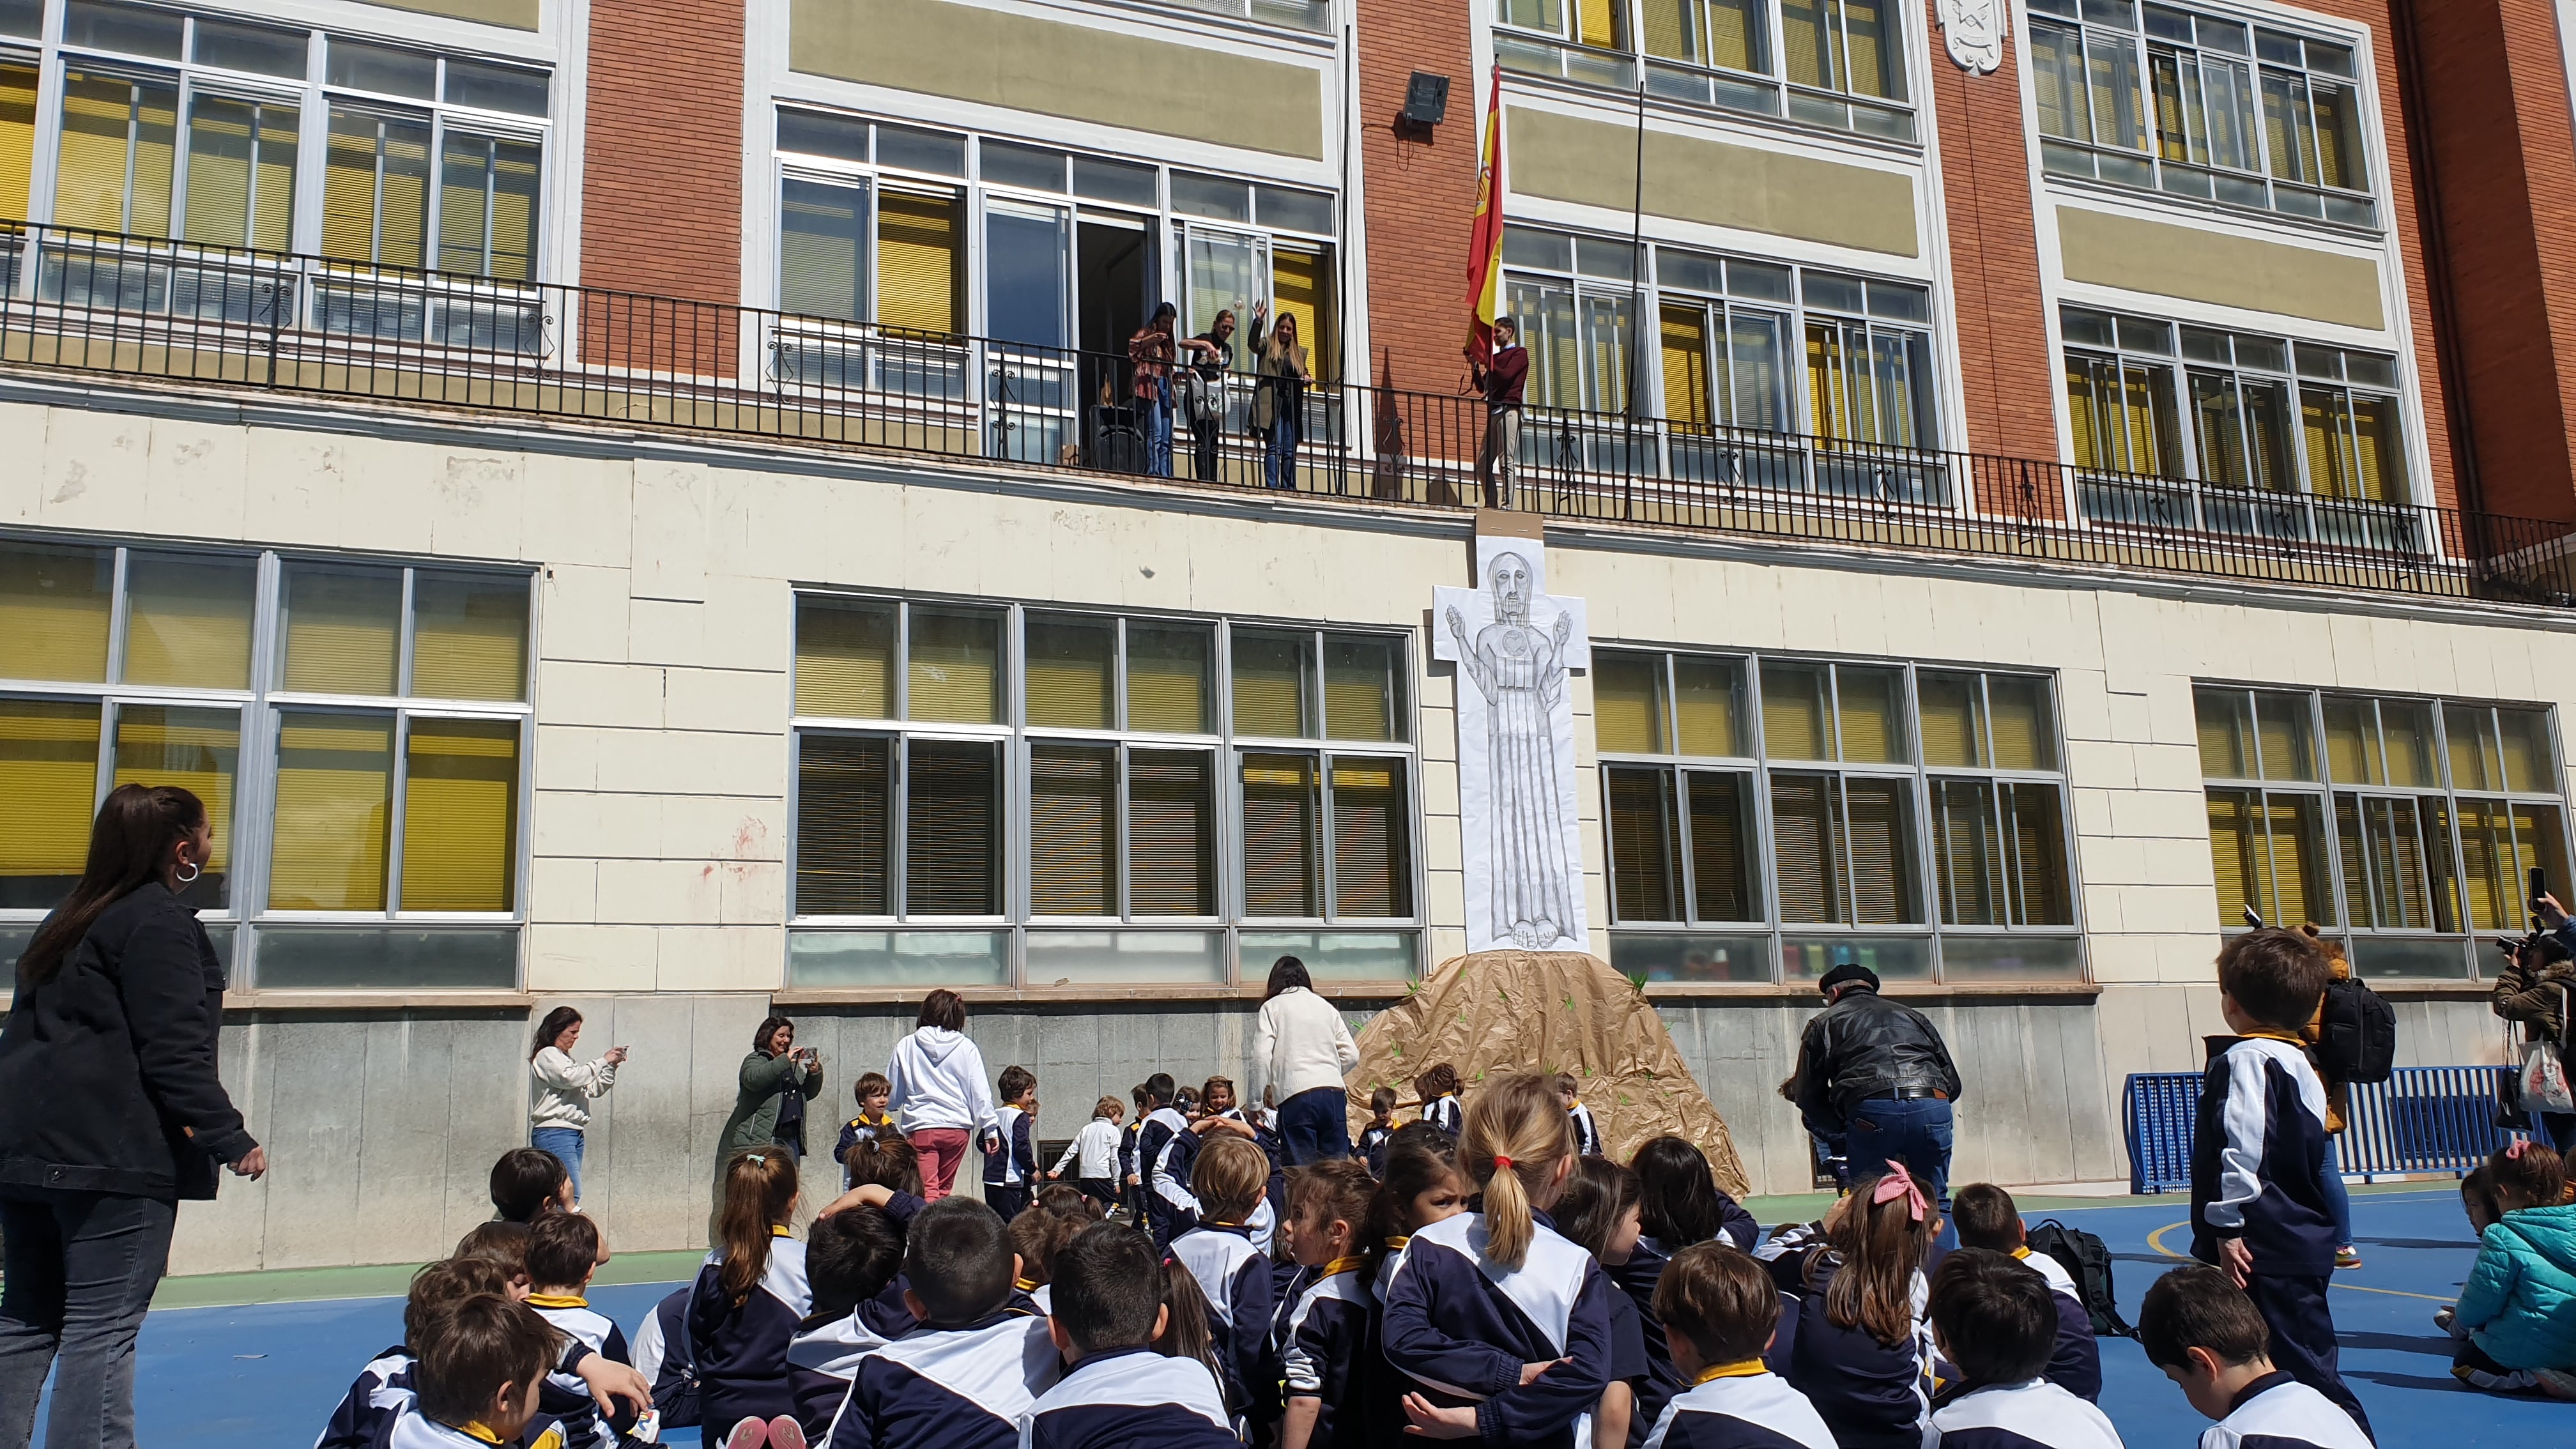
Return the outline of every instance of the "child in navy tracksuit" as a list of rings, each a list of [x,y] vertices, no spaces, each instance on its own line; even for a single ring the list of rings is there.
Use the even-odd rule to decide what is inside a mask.
[[[783,1149],[738,1152],[728,1161],[715,1247],[694,1283],[687,1318],[692,1358],[699,1373],[703,1435],[709,1443],[728,1443],[756,1428],[748,1443],[759,1445],[781,1419],[794,1428],[796,1407],[789,1374],[788,1349],[812,1306],[805,1262],[806,1245],[789,1236],[787,1227],[797,1198],[797,1172],[793,1158]]]
[[[2270,1356],[2278,1367],[2343,1408],[2367,1433],[2367,1414],[2339,1375],[2337,1339],[2327,1298],[2338,1236],[2324,1181],[2328,1158],[2325,1088],[2308,1061],[2300,1033],[2316,1010],[2331,970],[2313,941],[2298,932],[2274,928],[2252,931],[2229,940],[2218,957],[2222,1012],[2236,1039],[2217,1039],[2201,1088],[2192,1164],[2193,1257],[2220,1267],[2246,1290],[2270,1329]]]
[[[2005,1253],[1965,1246],[1947,1255],[1931,1280],[1928,1312],[1935,1347],[1962,1377],[1937,1394],[1922,1446],[1932,1449],[2123,1449],[2120,1437],[2100,1408],[2043,1377],[2057,1344],[2056,1295],[2039,1276]]]
[[[1199,1205],[1188,1189],[1191,1165],[1202,1139],[1193,1129],[1188,1110],[1196,1107],[1196,1093],[1174,1087],[1168,1074],[1157,1074],[1147,1083],[1155,1105],[1145,1120],[1138,1145],[1149,1224],[1158,1252],[1167,1247],[1173,1236],[1195,1221]]]
[[[1132,1118],[1121,1129],[1118,1141],[1118,1169],[1119,1201],[1128,1209],[1132,1224],[1142,1227],[1148,1220],[1143,1185],[1144,1181],[1139,1144],[1147,1116],[1155,1104],[1145,1085],[1139,1084],[1132,1092],[1134,1107]]]
[[[672,1429],[697,1426],[701,1421],[700,1393],[686,1325],[687,1308],[694,1286],[685,1286],[663,1297],[639,1325],[630,1343],[635,1368],[652,1387],[653,1402],[663,1428]]]
[[[1359,1449],[1395,1426],[1366,1423],[1367,1396],[1362,1392],[1378,1349],[1371,1335],[1372,1294],[1358,1240],[1366,1222],[1375,1185],[1362,1163],[1344,1157],[1297,1168],[1291,1174],[1283,1232],[1293,1259],[1311,1274],[1287,1315],[1280,1339],[1285,1404],[1278,1449]]]
[[[818,1219],[809,1231],[805,1258],[812,1307],[788,1347],[788,1374],[798,1422],[809,1443],[821,1441],[843,1402],[860,1359],[889,1340],[856,1310],[884,1291],[899,1273],[905,1246],[904,1230],[883,1209],[861,1203]]]
[[[1257,1423],[1275,1411],[1277,1376],[1270,1344],[1278,1290],[1267,1260],[1253,1244],[1247,1223],[1264,1198],[1268,1162],[1259,1149],[1241,1137],[1215,1136],[1197,1151],[1190,1186],[1199,1207],[1195,1225],[1171,1239],[1169,1257],[1192,1274],[1209,1304],[1211,1331],[1231,1402],[1242,1404]]]
[[[1597,1155],[1580,1159],[1551,1215],[1559,1231],[1599,1262],[1614,1289],[1608,1296],[1611,1330],[1610,1383],[1593,1418],[1592,1441],[1596,1449],[1640,1444],[1680,1386],[1671,1374],[1668,1350],[1663,1354],[1661,1370],[1647,1349],[1646,1334],[1662,1337],[1662,1326],[1621,1287],[1616,1273],[1636,1251],[1640,1232],[1637,1173]]]
[[[1007,1222],[1024,1210],[1041,1177],[1037,1164],[1033,1133],[1038,1108],[1035,1077],[1024,1068],[1013,1064],[1000,1074],[997,1095],[1002,1104],[996,1113],[997,1133],[988,1143],[983,1180],[985,1201]]]
[[[1976,1182],[1954,1192],[1952,1218],[1961,1247],[2005,1253],[2039,1276],[2050,1289],[2057,1325],[2052,1353],[2044,1374],[2045,1379],[2090,1402],[2099,1399],[2102,1380],[2098,1339],[2075,1280],[2053,1257],[2032,1251],[2026,1243],[2026,1229],[2014,1200],[2003,1187]]]
[[[846,1122],[841,1130],[833,1153],[834,1161],[844,1166],[843,1190],[856,1185],[845,1173],[851,1149],[859,1142],[900,1136],[888,1110],[891,1093],[891,1081],[881,1073],[869,1072],[859,1077],[854,1089],[860,1113]]]
[[[1765,1367],[1762,1355],[1778,1329],[1781,1300],[1761,1263],[1720,1243],[1706,1242],[1680,1249],[1668,1263],[1656,1289],[1652,1309],[1664,1326],[1667,1355],[1688,1387],[1671,1401],[1644,1438],[1645,1449],[1836,1449],[1836,1441],[1813,1405],[1792,1385]]]
[[[2317,1390],[2278,1369],[2265,1347],[2271,1333],[2256,1304],[2219,1269],[2195,1264],[2170,1270],[2147,1289],[2137,1323],[2139,1343],[2148,1360],[2178,1385],[2193,1408],[2216,1422],[2200,1439],[2200,1449],[2372,1449],[2372,1440],[2348,1413]]]
[[[541,1383],[561,1356],[559,1334],[531,1308],[502,1296],[477,1294],[436,1316],[421,1340],[414,1372],[416,1398],[411,1410],[391,1419],[382,1442],[386,1449],[565,1449],[561,1429],[536,1407]]]
[[[1396,1129],[1392,1119],[1397,1099],[1393,1088],[1380,1087],[1373,1090],[1370,1101],[1371,1119],[1358,1138],[1357,1151],[1373,1176],[1383,1178],[1385,1171],[1385,1156],[1388,1143]]]
[[[1463,1211],[1466,1195],[1457,1170],[1455,1140],[1435,1128],[1416,1122],[1396,1130],[1388,1140],[1384,1170],[1370,1204],[1359,1250],[1364,1259],[1363,1277],[1370,1289],[1369,1356],[1359,1390],[1360,1419],[1382,1437],[1394,1438],[1405,1425],[1400,1399],[1409,1385],[1386,1361],[1384,1350],[1384,1307],[1393,1277],[1413,1234]]]
[[[905,1253],[906,1300],[921,1327],[858,1358],[846,1399],[830,1429],[829,1449],[1016,1449],[1021,1417],[1057,1379],[1061,1365],[1044,1317],[1011,1307],[1014,1275],[1008,1228],[991,1209],[970,1199],[951,1197],[925,1207],[909,1224]]]
[[[1579,1083],[1571,1073],[1561,1072],[1555,1076],[1555,1087],[1575,1135],[1578,1156],[1597,1157],[1604,1155],[1604,1143],[1593,1113],[1579,1100]]]
[[[1458,1095],[1460,1084],[1454,1066],[1442,1061],[1428,1068],[1416,1078],[1415,1086],[1421,1106],[1419,1120],[1455,1137],[1462,1131],[1463,1114]]]
[[[1653,1410],[1683,1386],[1670,1360],[1652,1302],[1664,1265],[1684,1247],[1715,1239],[1747,1252],[1760,1240],[1760,1224],[1716,1183],[1712,1169],[1700,1149],[1681,1137],[1666,1135],[1649,1140],[1638,1149],[1631,1163],[1636,1177],[1640,1233],[1632,1249],[1621,1259],[1602,1258],[1606,1273],[1637,1310],[1647,1358],[1651,1367],[1650,1397],[1640,1402],[1640,1424],[1651,1426]]]
[[[600,1240],[596,1224],[586,1216],[557,1213],[539,1218],[531,1227],[527,1261],[532,1290],[526,1303],[560,1333],[615,1363],[632,1364],[626,1340],[618,1324],[590,1307],[585,1293],[598,1264]],[[569,1449],[612,1449],[619,1437],[616,1429],[601,1420],[595,1401],[582,1378],[557,1368],[541,1385],[539,1408],[559,1421]]]
[[[1221,1390],[1212,1372],[1196,1357],[1166,1355],[1156,1349],[1157,1329],[1164,1315],[1168,1271],[1141,1236],[1130,1229],[1102,1223],[1084,1229],[1067,1243],[1054,1262],[1053,1304],[1046,1330],[1065,1367],[1058,1382],[1035,1399],[1020,1417],[1021,1444],[1040,1449],[1240,1449]]]
[[[1430,1434],[1474,1433],[1486,1441],[1540,1449],[1572,1449],[1609,1381],[1609,1286],[1592,1257],[1557,1233],[1545,1214],[1561,1194],[1574,1155],[1571,1126],[1549,1079],[1530,1073],[1487,1084],[1464,1121],[1457,1159],[1471,1181],[1482,1188],[1482,1206],[1413,1232],[1392,1276],[1383,1313],[1385,1358],[1408,1381],[1405,1416]]]
[[[404,1315],[404,1341],[371,1358],[327,1422],[314,1449],[377,1449],[394,1418],[410,1410],[415,1398],[416,1347],[424,1342],[434,1320],[467,1298],[478,1295],[509,1296],[512,1276],[505,1266],[488,1259],[458,1257],[431,1263],[413,1275]]]
[[[1917,1449],[1928,1409],[1930,1348],[1920,1315],[1925,1286],[1921,1270],[1934,1233],[1932,1207],[1903,1165],[1891,1163],[1884,1176],[1862,1177],[1826,1222],[1822,1235],[1784,1252],[1767,1264],[1775,1285],[1796,1298],[1794,1327],[1784,1351],[1773,1352],[1783,1374],[1813,1405],[1844,1449]],[[1852,1280],[1849,1301],[1838,1303],[1837,1281]]]

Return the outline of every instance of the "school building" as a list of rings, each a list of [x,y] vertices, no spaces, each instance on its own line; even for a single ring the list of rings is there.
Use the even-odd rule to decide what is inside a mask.
[[[1431,587],[1469,583],[1484,406],[1463,392],[1469,235],[1489,107],[1500,104],[1501,291],[1534,353],[1512,505],[1544,527],[1549,593],[1586,600],[1593,666],[1572,680],[1593,950],[1643,983],[1766,1192],[1807,1186],[1807,1142],[1777,1096],[1824,966],[1845,948],[1941,1022],[1965,1075],[1956,1175],[2024,1183],[2121,1178],[2124,1074],[2194,1067],[2219,1022],[2210,959],[2246,912],[2326,929],[2400,1010],[2402,1062],[2495,1061],[2486,987],[2534,866],[2568,889],[2567,707],[2576,703],[2576,5],[2538,0],[348,0],[0,0],[0,958],[76,878],[96,800],[123,779],[186,782],[214,809],[218,862],[191,891],[229,968],[222,1067],[274,1170],[182,1215],[177,1272],[422,1259],[485,1216],[488,1163],[524,1137],[532,1022],[565,1001],[589,1014],[582,1050],[634,1049],[590,1132],[587,1196],[621,1250],[702,1243],[708,1169],[755,1022],[783,1012],[826,1060],[817,1150],[934,984],[966,992],[986,1061],[1033,1068],[1056,1139],[1150,1073],[1242,1076],[1267,964],[1293,950],[1358,1022],[1464,946],[1454,672],[1431,662]],[[1153,476],[1127,343],[1163,299],[1191,335],[1235,311],[1234,376],[1185,388],[1171,477]],[[1253,312],[1298,319],[1311,385],[1257,397]],[[1285,489],[1265,489],[1261,420],[1301,432]]]

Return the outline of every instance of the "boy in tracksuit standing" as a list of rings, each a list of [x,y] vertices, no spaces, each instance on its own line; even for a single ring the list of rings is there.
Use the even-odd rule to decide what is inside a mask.
[[[997,1094],[1002,1103],[996,1114],[998,1141],[988,1146],[983,1180],[985,1201],[1008,1223],[1027,1207],[1039,1180],[1033,1133],[1037,1105],[1035,1076],[1020,1065],[1007,1066],[998,1079]]]
[[[2192,1164],[2193,1256],[2221,1269],[2249,1295],[2269,1329],[2272,1360],[2279,1369],[2344,1409],[2366,1434],[2370,1426],[2361,1404],[2339,1375],[2337,1339],[2327,1298],[2338,1236],[2326,1194],[2326,1091],[2306,1057],[2299,1033],[2316,1009],[2330,975],[2330,965],[2312,940],[2295,931],[2267,927],[2229,940],[2218,957],[2222,1013],[2235,1038],[2218,1038],[2202,1083]]]
[[[1185,1230],[1195,1222],[1198,1204],[1186,1185],[1199,1140],[1186,1118],[1173,1106],[1178,1088],[1168,1073],[1156,1073],[1145,1083],[1152,1109],[1146,1116],[1138,1139],[1137,1156],[1148,1222],[1158,1254],[1167,1247],[1175,1233]]]

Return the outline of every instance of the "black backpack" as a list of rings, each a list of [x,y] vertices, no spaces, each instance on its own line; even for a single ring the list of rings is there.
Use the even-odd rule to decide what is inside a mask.
[[[2055,1260],[2072,1277],[2097,1336],[2135,1337],[2135,1330],[2122,1319],[2117,1308],[2113,1278],[2112,1257],[2106,1243],[2099,1236],[2067,1226],[2052,1218],[2031,1226],[2026,1235],[2027,1248]]]
[[[2396,1044],[2396,1018],[2389,1004],[2361,980],[2330,981],[2324,995],[2320,1019],[2320,1037],[2313,1050],[2323,1074],[2331,1081],[2362,1084],[2385,1083],[2393,1073]]]

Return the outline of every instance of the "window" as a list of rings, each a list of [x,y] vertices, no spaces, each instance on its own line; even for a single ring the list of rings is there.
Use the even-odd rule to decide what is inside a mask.
[[[1886,976],[1927,980],[2069,980],[2081,978],[2051,687],[2044,677],[1918,666],[1597,650],[1592,681],[1609,853],[1613,961],[1665,981],[1738,982],[1813,979],[1839,960],[1859,960]]]
[[[2402,505],[2410,500],[2396,360],[2389,355],[2066,307],[2061,310],[2068,409],[2076,466],[2099,477],[2078,476],[2079,500],[2089,517],[2396,547],[2410,543],[2403,523],[2372,507],[2315,509],[2301,504],[2297,495],[2355,505]]]
[[[0,50],[0,213],[24,215],[46,194],[56,225],[213,245],[289,252],[301,244],[335,260],[430,268],[516,282],[535,278],[540,228],[540,188],[550,80],[543,71],[311,32],[98,0],[67,0],[60,43],[22,57]],[[39,74],[53,66],[62,79],[52,164],[37,177],[34,102]],[[321,148],[300,145],[306,116],[323,115]],[[59,265],[46,284],[56,290],[100,285],[98,277],[63,279]]]
[[[0,820],[0,935],[28,929],[77,879],[92,817],[106,789],[129,782],[182,784],[206,802],[214,832],[213,861],[184,897],[199,907],[242,979],[264,989],[515,987],[518,971],[529,580],[523,575],[0,539]],[[241,800],[266,802],[256,816],[236,816]]]
[[[2030,0],[2029,43],[2044,165],[2050,172],[2157,190],[2180,197],[2370,228],[2379,224],[2364,147],[2361,93],[2356,55],[2350,43],[2297,35],[2228,17],[2132,0]]]
[[[812,595],[798,601],[795,690],[797,783],[791,979],[805,985],[1225,983],[1286,951],[1343,978],[1394,980],[1417,972],[1416,799],[1407,641],[1401,636],[1190,619]]]
[[[2363,975],[2460,977],[2476,970],[2478,934],[2523,929],[2528,872],[2537,868],[2553,884],[2568,879],[2564,800],[2550,713],[2539,707],[2203,685],[2195,695],[2221,929],[2243,929],[2249,912],[2274,925],[2310,924],[2344,937]]]
[[[1915,140],[1915,118],[1908,104],[1907,43],[1902,7],[1889,0],[1497,0],[1496,60],[1514,70],[1626,91],[1639,88],[1638,64],[1644,66],[1643,87],[1658,97],[1764,114],[1904,141]]]

